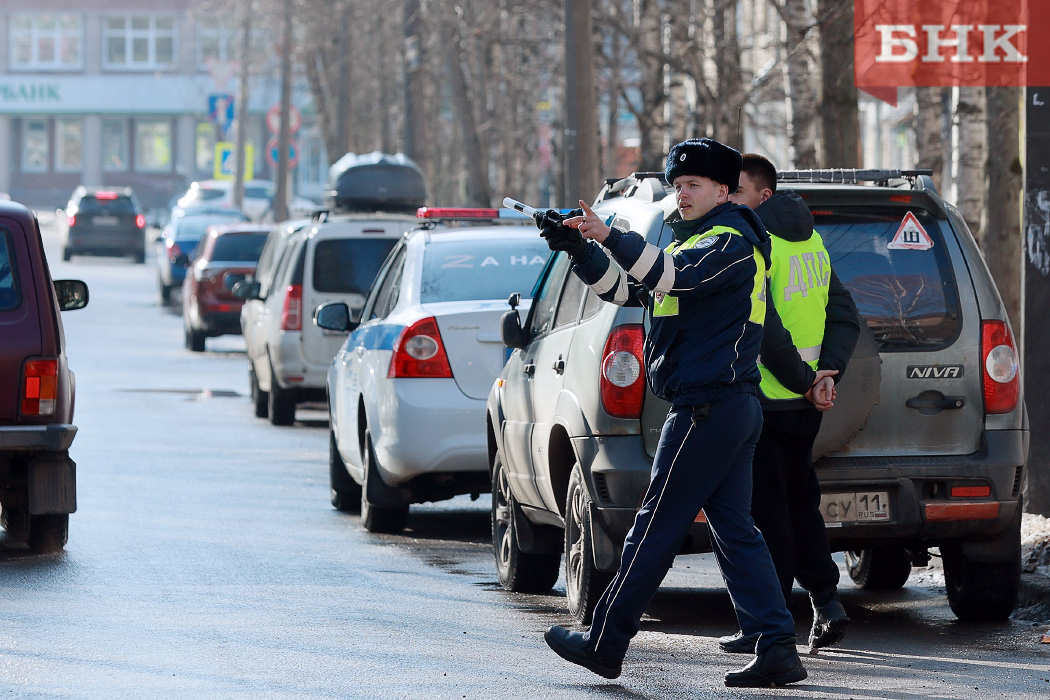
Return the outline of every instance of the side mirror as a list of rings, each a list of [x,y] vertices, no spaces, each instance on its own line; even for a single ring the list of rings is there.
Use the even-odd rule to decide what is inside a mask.
[[[522,348],[526,345],[527,339],[524,331],[521,326],[518,312],[515,308],[504,313],[501,319],[500,334],[503,344],[508,347],[518,349]]]
[[[156,243],[163,243],[165,239],[165,237],[161,234],[159,234],[154,237],[153,241]]]
[[[178,255],[171,258],[172,264],[182,267],[188,267],[190,264],[190,259],[188,255],[184,253]]]
[[[231,290],[232,294],[238,298],[248,300],[256,300],[260,299],[260,283],[255,281],[242,280],[234,284]]]
[[[515,292],[510,295],[508,299],[508,304],[512,309],[516,309],[520,305],[521,297],[520,293]]]
[[[339,332],[348,332],[354,329],[358,324],[351,319],[349,307],[344,302],[327,302],[317,307],[314,312],[313,317],[314,324],[323,329]]]
[[[61,311],[65,311],[82,309],[88,304],[89,296],[88,288],[85,282],[78,280],[54,280],[54,286],[59,305]]]

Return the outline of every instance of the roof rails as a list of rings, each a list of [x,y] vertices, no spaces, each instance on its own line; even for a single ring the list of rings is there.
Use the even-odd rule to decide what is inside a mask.
[[[914,185],[915,181],[923,176],[932,176],[934,171],[927,169],[906,170],[892,169],[850,169],[820,169],[779,171],[777,178],[779,182],[817,182],[848,184],[860,184],[868,182],[872,182],[882,186],[888,185],[890,180],[897,179],[907,179]]]
[[[638,171],[623,177],[606,178],[603,186],[595,200],[595,204],[621,194],[650,201],[657,202],[665,197],[667,193],[664,172],[648,171]],[[658,184],[654,187],[652,180],[656,179]],[[625,191],[633,187],[629,193]]]

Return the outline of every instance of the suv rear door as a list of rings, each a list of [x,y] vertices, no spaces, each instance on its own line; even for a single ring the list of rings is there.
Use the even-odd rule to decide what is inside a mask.
[[[43,354],[36,287],[28,251],[35,233],[27,231],[15,220],[0,217],[0,339],[0,422],[9,424],[18,422],[20,386],[24,359]]]
[[[315,310],[320,304],[330,301],[342,301],[349,306],[356,318],[364,304],[372,283],[382,264],[407,227],[404,222],[384,221],[364,221],[348,224],[344,234],[333,233],[324,226],[318,227],[308,242],[304,270],[303,291],[303,319],[311,319]],[[309,363],[320,364],[331,362],[345,339],[345,334],[325,330],[311,322],[303,321],[301,342],[304,356]]]
[[[882,361],[880,397],[864,429],[849,443],[847,455],[898,455],[903,444],[916,454],[958,455],[974,453],[979,447],[984,421],[982,374],[980,363],[981,323],[974,289],[959,243],[943,212],[922,193],[882,194],[878,197],[858,192],[821,192],[816,188],[806,193],[817,227],[831,255],[835,271],[852,295],[860,313],[879,344]]]

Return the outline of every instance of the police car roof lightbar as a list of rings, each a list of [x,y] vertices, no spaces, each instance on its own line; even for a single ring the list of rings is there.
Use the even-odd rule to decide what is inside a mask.
[[[531,217],[510,209],[452,207],[419,207],[416,213],[417,218],[431,221],[440,220],[531,220]]]
[[[778,181],[789,182],[823,182],[847,184],[858,184],[866,182],[885,182],[892,179],[912,179],[922,176],[932,176],[933,171],[929,169],[901,170],[896,169],[820,169],[779,171],[777,177]]]

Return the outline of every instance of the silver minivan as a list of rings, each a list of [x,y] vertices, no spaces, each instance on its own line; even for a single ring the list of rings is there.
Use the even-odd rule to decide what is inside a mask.
[[[292,425],[297,404],[324,400],[327,369],[347,334],[325,330],[310,322],[316,307],[333,300],[346,303],[355,317],[363,306],[370,287],[387,254],[407,230],[419,224],[415,217],[402,214],[373,213],[332,215],[323,214],[307,222],[286,222],[271,232],[261,257],[256,278],[235,287],[235,294],[246,299],[241,318],[249,366],[249,377],[256,416],[267,417],[275,425]]]
[[[823,173],[801,172],[780,174],[809,204],[839,277],[851,292],[865,324],[834,409],[825,418],[813,453],[823,493],[821,507],[833,548],[845,552],[849,575],[861,587],[889,589],[903,587],[913,566],[927,563],[931,555],[942,558],[948,599],[953,612],[963,620],[1004,620],[1016,606],[1020,571],[1021,488],[1028,449],[1028,426],[1019,379],[1018,352],[1001,299],[973,238],[957,210],[939,196],[927,172],[833,171],[838,182],[822,182]],[[503,342],[516,348],[489,396],[487,421],[492,465],[494,550],[500,583],[512,590],[547,590],[555,583],[563,550],[569,611],[585,623],[619,561],[621,547],[647,485],[652,460],[668,405],[646,389],[641,349],[645,330],[642,310],[602,304],[572,273],[564,254],[552,256],[536,288],[532,308],[523,328],[508,313]],[[673,192],[656,173],[608,181],[592,207],[612,225],[644,233],[648,241],[664,248],[671,239],[667,222],[677,215]],[[711,551],[702,512],[683,545],[683,552]],[[643,368],[640,376],[615,370],[634,361]]]

